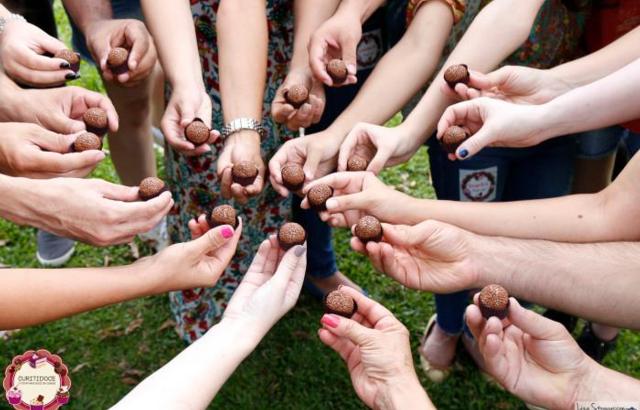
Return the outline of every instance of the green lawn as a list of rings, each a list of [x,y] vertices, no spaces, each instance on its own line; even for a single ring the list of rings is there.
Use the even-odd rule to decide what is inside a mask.
[[[102,409],[114,404],[140,380],[174,357],[184,346],[167,322],[170,318],[168,300],[164,295],[125,303],[44,325],[22,330],[6,340],[0,339],[0,367],[14,356],[32,348],[46,348],[61,355],[70,368],[73,382],[71,409]],[[322,311],[318,302],[303,293],[296,308],[276,326],[228,382],[210,408],[230,409],[245,408],[293,409],[332,408],[346,409],[363,407],[353,392],[347,372],[340,359],[319,341],[316,334]],[[348,246],[349,232],[336,231],[334,240],[340,269],[369,291],[371,297],[383,303],[411,330],[414,352],[423,328],[434,309],[432,295],[409,290],[373,271],[366,259],[352,252]],[[468,357],[463,356],[452,375],[444,384],[435,385],[423,380],[425,388],[437,406],[449,409],[524,408],[518,400],[486,383],[476,370]],[[0,247],[0,263],[20,267],[36,267],[33,229],[18,227],[5,221],[0,221],[0,241],[7,242]],[[404,191],[420,197],[433,197],[426,152],[422,149],[413,161],[384,173],[385,181]],[[130,246],[117,246],[102,249],[80,244],[70,266],[96,266],[126,264],[134,261]],[[627,331],[622,333],[617,351],[607,358],[606,364],[615,369],[640,377],[640,336]],[[84,64],[80,85],[95,89],[101,89],[97,72]],[[111,163],[108,159],[95,170],[94,176],[113,181],[117,180]],[[68,41],[69,31],[61,7],[55,2],[62,35]],[[0,400],[0,408],[9,408],[4,400]],[[149,251],[141,246],[141,254]]]

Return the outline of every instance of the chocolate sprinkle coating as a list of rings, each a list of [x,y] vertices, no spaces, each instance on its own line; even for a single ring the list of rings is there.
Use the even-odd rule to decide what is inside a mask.
[[[87,132],[78,136],[72,145],[70,149],[74,152],[82,152],[90,150],[102,150],[102,139],[95,134]]]
[[[235,229],[238,225],[237,214],[235,210],[232,206],[224,204],[226,205],[220,205],[214,208],[210,214],[208,219],[209,225],[212,228],[223,225],[230,225]]]
[[[444,74],[444,80],[446,81],[450,88],[454,89],[456,84],[461,83],[468,84],[470,79],[468,68],[467,64],[456,64],[458,65],[453,65],[447,68]]]
[[[356,236],[362,242],[366,244],[368,241],[379,242],[382,238],[383,232],[382,227],[380,222],[377,218],[368,215],[361,218],[358,222],[355,227],[354,232]]]
[[[503,319],[508,315],[509,295],[506,289],[499,285],[495,284],[491,284],[484,287],[481,291],[479,297],[479,307],[482,313],[483,317],[487,319],[493,316]]]
[[[185,129],[185,138],[196,146],[204,144],[209,139],[210,135],[210,129],[204,122],[199,119],[194,119]]]
[[[447,128],[440,141],[441,145],[446,152],[450,154],[454,154],[458,148],[469,136],[465,130],[461,127],[453,125]]]
[[[257,176],[259,171],[257,167],[253,162],[247,161],[242,161],[232,166],[232,176],[233,182],[237,183],[243,186],[247,186],[252,184],[255,180]]]
[[[302,106],[307,101],[309,96],[309,92],[307,88],[303,85],[294,85],[288,89],[284,94],[285,100],[296,109]]]
[[[62,49],[57,52],[54,56],[55,58],[59,58],[64,60],[68,62],[70,66],[69,69],[77,73],[79,69],[80,65],[80,56],[71,50],[67,49]]]
[[[281,226],[278,232],[277,236],[280,247],[284,250],[287,250],[297,245],[303,245],[306,239],[306,232],[302,226],[296,223],[292,222],[288,222]]]
[[[346,65],[344,61],[340,59],[332,59],[327,65],[327,71],[329,75],[335,83],[340,84],[344,82],[347,79],[348,73]]]
[[[95,134],[99,136],[104,135],[108,128],[108,119],[107,112],[103,109],[98,107],[94,107],[88,109],[83,115],[83,120],[85,124],[87,131]]]
[[[139,198],[145,201],[154,198],[158,196],[163,192],[167,190],[166,185],[164,181],[158,178],[154,177],[147,177],[140,183],[139,188]]]
[[[111,49],[108,55],[107,60],[107,64],[110,69],[116,74],[121,74],[128,71],[128,65],[129,51],[122,47],[116,47]]]
[[[324,300],[325,313],[327,313],[339,315],[350,319],[357,311],[357,304],[351,296],[338,289],[327,294]]]
[[[323,184],[319,184],[314,186],[307,192],[307,197],[310,207],[318,211],[322,211],[326,210],[326,201],[333,196],[334,190],[329,185]]]
[[[367,169],[369,162],[367,159],[361,156],[357,155],[350,157],[347,163],[347,171],[351,171],[353,172],[360,171],[364,171]]]
[[[296,163],[287,163],[281,168],[281,172],[283,183],[286,188],[291,191],[299,191],[303,187],[305,179],[305,175],[302,166]]]

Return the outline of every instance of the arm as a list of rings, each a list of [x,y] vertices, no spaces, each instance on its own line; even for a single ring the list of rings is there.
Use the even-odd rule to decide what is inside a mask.
[[[63,0],[64,7],[70,17],[83,34],[84,34],[89,26],[94,23],[106,20],[110,20],[113,18],[111,2],[110,0],[84,0],[80,1],[74,0]]]

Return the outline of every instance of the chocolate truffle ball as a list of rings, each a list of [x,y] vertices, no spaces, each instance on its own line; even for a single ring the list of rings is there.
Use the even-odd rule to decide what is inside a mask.
[[[83,115],[83,120],[85,124],[87,131],[95,134],[99,136],[103,135],[107,132],[108,128],[108,120],[107,113],[104,109],[96,107],[88,109]]]
[[[367,169],[369,161],[365,158],[361,156],[357,155],[350,157],[347,163],[347,171],[364,171]]]
[[[79,55],[72,51],[68,49],[63,49],[59,51],[53,57],[58,58],[65,60],[69,65],[69,69],[77,73],[79,69],[80,65],[80,59]]]
[[[370,241],[379,242],[382,238],[383,232],[382,227],[380,221],[376,218],[372,216],[365,216],[360,219],[356,225],[354,230],[355,234],[361,242],[366,243]]]
[[[163,192],[167,190],[166,184],[161,179],[154,177],[147,177],[140,183],[139,188],[139,198],[145,201],[154,198],[158,196]]]
[[[325,184],[319,184],[312,187],[307,193],[307,197],[310,207],[318,211],[322,211],[326,210],[326,201],[332,197],[334,191],[331,187]]]
[[[302,226],[296,223],[292,222],[288,222],[281,226],[278,232],[277,236],[280,247],[284,250],[287,250],[297,245],[303,245],[306,239],[306,232]]]
[[[303,187],[305,179],[305,175],[302,166],[296,163],[289,163],[282,166],[281,172],[283,183],[286,188],[291,191],[299,191]]]
[[[129,52],[127,49],[120,47],[116,47],[111,49],[108,55],[107,60],[107,64],[110,69],[115,75],[122,74],[128,71],[128,62]]]
[[[444,133],[440,141],[443,148],[447,153],[451,154],[455,154],[457,149],[469,136],[465,130],[461,127],[453,125],[449,127]]]
[[[238,224],[237,215],[235,210],[232,206],[228,205],[221,205],[214,208],[211,213],[208,220],[210,228],[214,228],[223,225],[230,225],[235,229]]]
[[[89,150],[98,150],[102,149],[102,139],[95,134],[87,132],[78,136],[72,145],[70,149],[74,152],[81,152]]]
[[[196,146],[204,144],[209,139],[210,135],[210,129],[202,120],[198,119],[194,119],[185,129],[185,138]]]
[[[307,101],[309,96],[309,92],[307,88],[303,85],[294,85],[287,90],[284,95],[286,102],[293,106],[296,109],[302,106]]]
[[[496,284],[492,284],[484,287],[481,291],[479,297],[479,307],[484,318],[488,319],[493,316],[503,319],[508,315],[509,295],[505,288]]]
[[[456,64],[458,65],[453,65],[447,68],[444,74],[444,78],[450,88],[454,89],[456,84],[461,83],[468,84],[470,78],[468,68],[468,66],[464,64]]]
[[[348,73],[346,65],[344,61],[340,59],[332,59],[327,65],[327,71],[330,77],[331,77],[335,84],[341,84],[347,79]]]
[[[232,176],[233,182],[237,183],[243,186],[247,186],[253,184],[259,172],[258,168],[253,162],[247,161],[243,161],[236,164],[232,167]]]
[[[357,304],[351,296],[344,292],[338,289],[327,294],[324,301],[325,312],[327,313],[339,315],[350,319],[357,311]]]

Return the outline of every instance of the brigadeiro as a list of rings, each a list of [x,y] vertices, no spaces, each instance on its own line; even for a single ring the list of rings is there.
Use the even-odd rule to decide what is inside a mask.
[[[449,127],[444,133],[440,141],[443,148],[447,153],[451,154],[455,154],[457,149],[470,135],[461,127],[453,125]]]
[[[327,71],[329,75],[336,84],[341,84],[347,79],[348,73],[346,65],[344,61],[340,59],[332,59],[327,65]]]
[[[95,134],[99,136],[104,135],[108,130],[108,120],[107,113],[104,109],[96,107],[88,109],[83,115],[83,120],[85,124],[87,131]]]
[[[319,184],[314,186],[308,191],[307,195],[307,199],[311,208],[315,209],[317,211],[322,211],[326,210],[326,201],[333,196],[333,188],[325,184]]]
[[[232,166],[232,176],[233,182],[237,183],[243,186],[247,186],[253,184],[257,176],[259,171],[257,167],[253,162],[247,161],[242,161]]]
[[[309,92],[307,88],[303,85],[294,85],[287,90],[284,94],[285,99],[287,103],[291,104],[296,109],[302,106],[307,101],[309,96]]]
[[[456,84],[461,83],[468,84],[470,79],[468,68],[467,64],[456,64],[458,65],[453,65],[447,68],[444,73],[444,78],[450,88],[454,89]]]
[[[292,222],[288,222],[281,226],[278,231],[277,238],[280,246],[283,250],[287,250],[297,245],[303,245],[306,239],[306,232],[302,226],[296,223]]]
[[[365,158],[361,156],[357,155],[350,157],[347,163],[347,171],[364,171],[367,169],[369,161]]]
[[[357,304],[351,296],[344,292],[338,289],[327,294],[324,301],[325,313],[336,314],[350,319],[357,311]]]
[[[358,222],[355,227],[354,233],[359,240],[365,244],[370,241],[379,242],[382,238],[383,232],[382,227],[380,221],[376,218],[372,216],[363,216]]]
[[[235,210],[232,206],[228,205],[219,205],[213,209],[208,219],[209,225],[212,228],[223,225],[230,225],[235,229],[238,224],[237,215]]]
[[[110,69],[115,75],[122,74],[128,71],[128,63],[129,51],[122,47],[116,47],[111,49],[108,55],[107,60],[107,64]]]
[[[57,52],[53,57],[58,58],[65,60],[69,65],[69,69],[77,73],[80,67],[80,59],[79,55],[72,51],[68,49],[62,49]]]
[[[299,191],[303,187],[305,179],[305,175],[302,166],[296,163],[287,163],[281,168],[281,172],[283,183],[286,188],[291,191]]]
[[[102,149],[102,139],[95,134],[90,132],[86,132],[78,136],[72,145],[70,149],[74,152],[81,152],[91,150],[98,150]]]
[[[201,119],[195,118],[185,129],[185,138],[196,146],[204,144],[209,139],[211,130],[209,128]]]
[[[481,291],[479,297],[479,307],[484,318],[488,319],[493,316],[503,319],[507,316],[509,304],[509,295],[505,288],[496,284],[492,284],[484,287]]]
[[[158,178],[154,177],[148,177],[143,179],[139,186],[139,198],[145,201],[154,198],[158,196],[163,192],[167,190],[166,185],[164,181]]]

